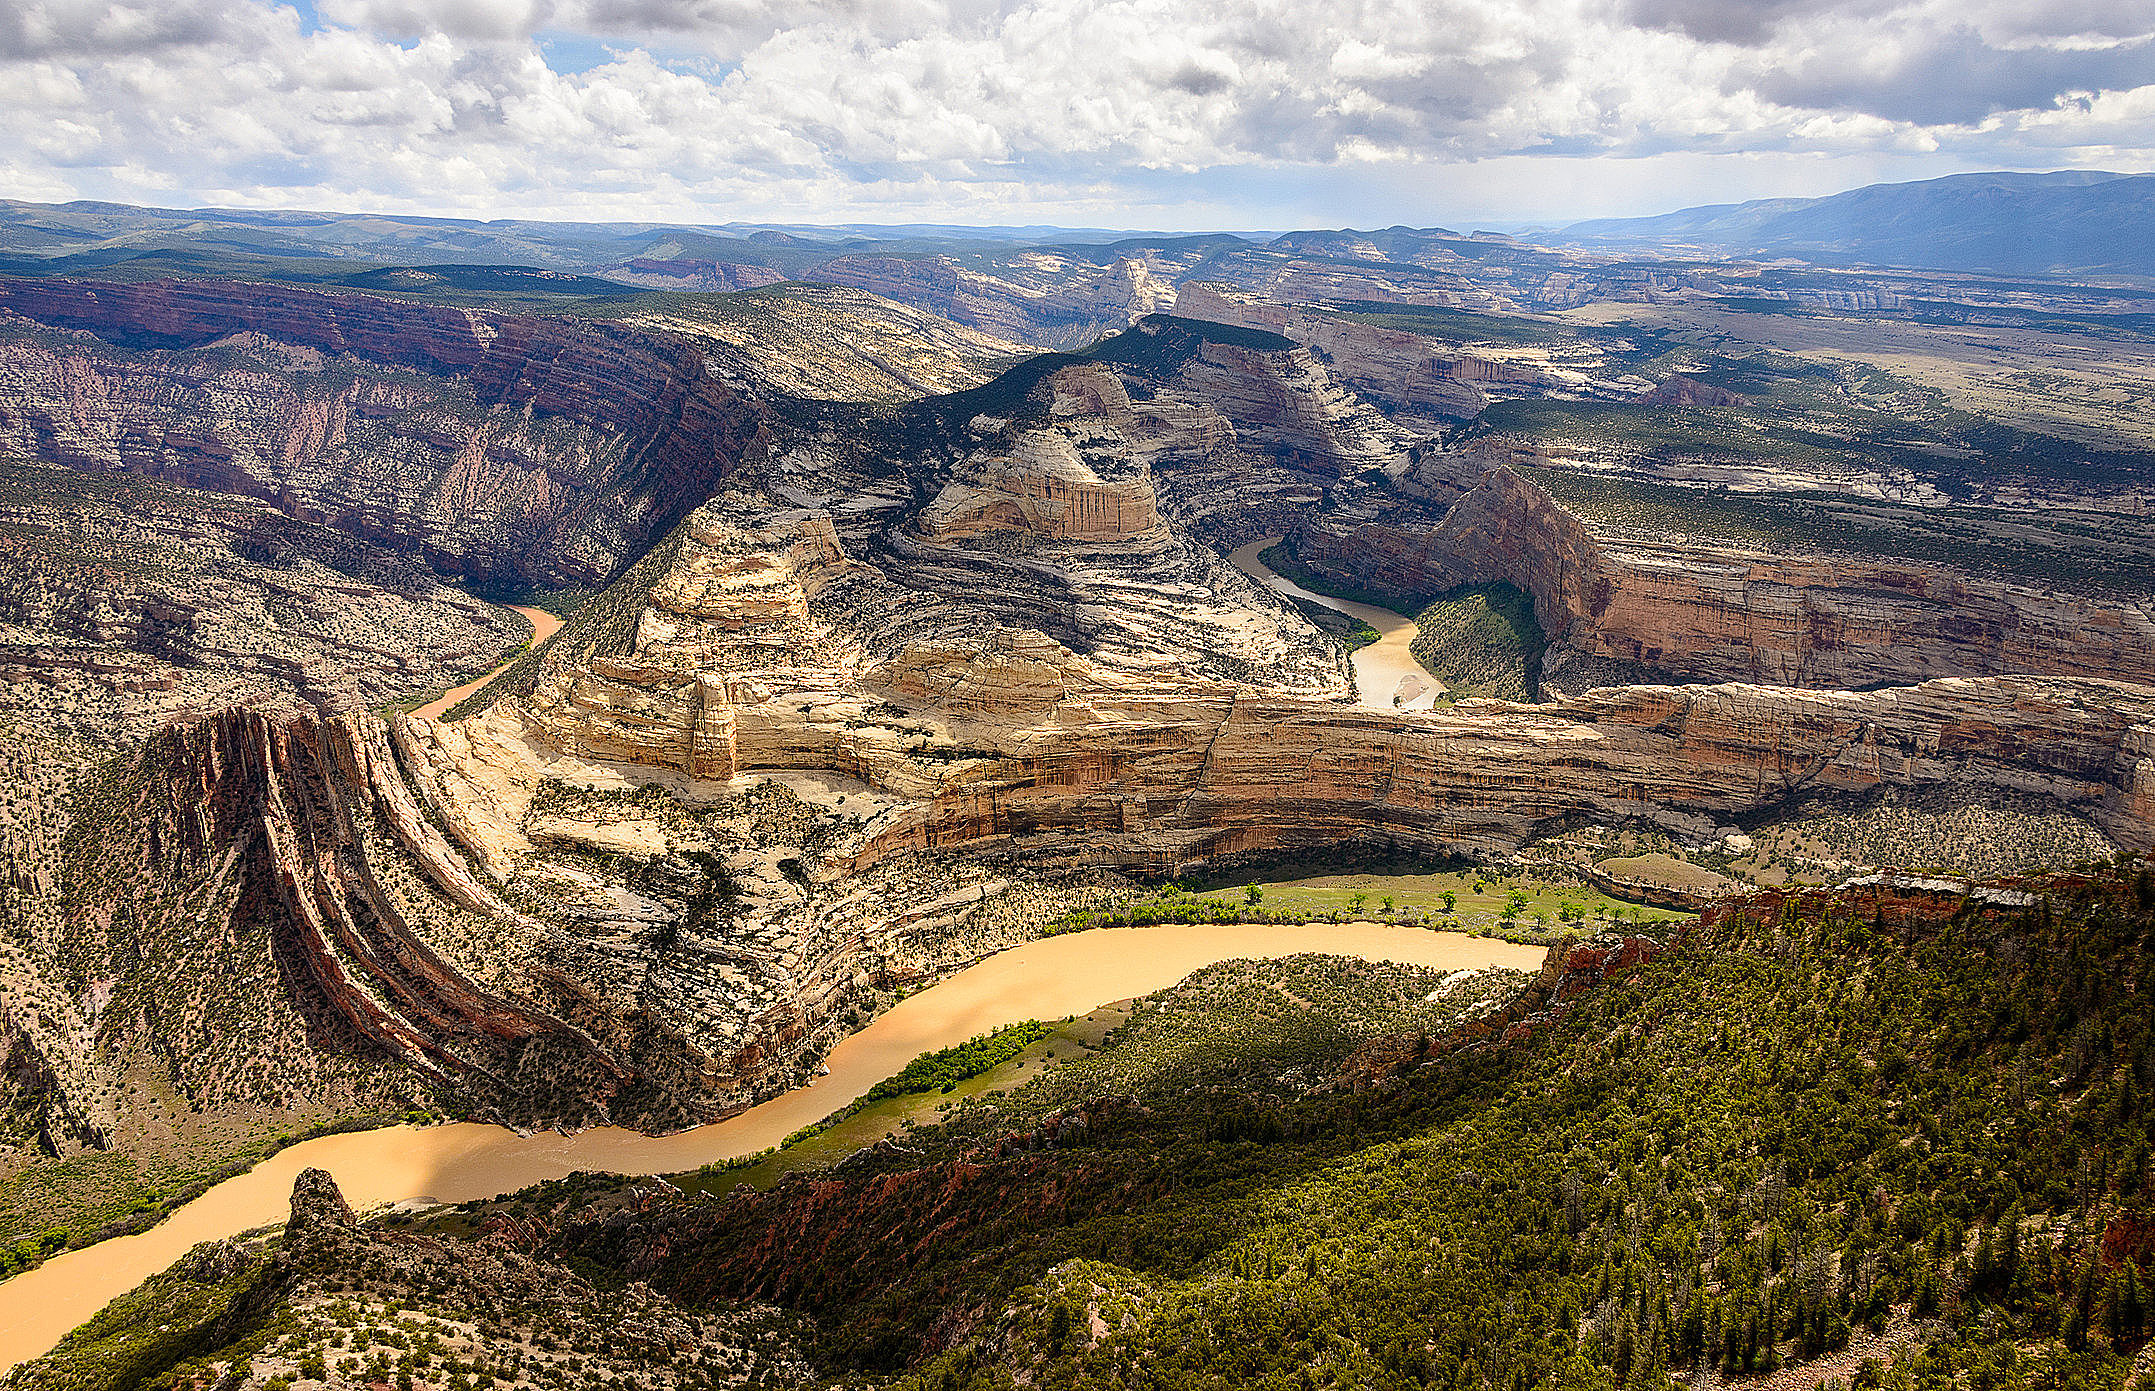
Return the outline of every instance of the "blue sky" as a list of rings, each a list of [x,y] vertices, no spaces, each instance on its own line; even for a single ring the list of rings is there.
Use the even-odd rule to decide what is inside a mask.
[[[0,100],[16,140],[0,153],[0,194],[23,199],[429,211],[461,215],[693,220],[1036,222],[1191,229],[1553,222],[1984,169],[2155,169],[2155,7],[2144,0],[1487,0],[307,0],[12,0],[0,13]]]

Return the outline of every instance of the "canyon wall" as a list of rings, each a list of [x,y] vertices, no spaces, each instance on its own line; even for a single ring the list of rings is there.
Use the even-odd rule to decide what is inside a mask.
[[[969,269],[946,257],[841,256],[824,262],[801,275],[804,280],[855,287],[1004,338],[1046,347],[1078,347],[1174,303],[1173,264],[1142,256],[1122,257],[1103,262],[1042,250],[1014,258],[990,271]]]
[[[288,517],[261,500],[199,492],[135,477],[0,460],[0,710],[51,729],[119,743],[162,722],[237,704],[331,709],[372,706],[453,684],[494,664],[529,635],[525,621],[444,582],[416,558],[383,551],[330,528]]]
[[[1398,412],[1446,420],[1472,419],[1489,401],[1477,382],[1508,378],[1514,367],[1463,354],[1442,352],[1425,336],[1362,324],[1330,314],[1312,312],[1225,291],[1213,284],[1194,283],[1182,286],[1176,305],[1177,316],[1268,330],[1321,354],[1331,371],[1354,385],[1358,391]]]
[[[597,321],[498,313],[366,296],[217,281],[133,283],[0,279],[0,447],[71,467],[139,473],[192,487],[268,499],[286,512],[425,559],[440,570],[525,583],[588,583],[606,578],[705,497],[717,481],[765,446],[761,410],[713,377],[699,348],[672,335]]]
[[[1551,649],[1546,676],[1561,688],[1566,659],[1574,655],[1706,681],[1740,680],[1810,688],[1858,688],[1944,676],[2024,673],[2146,682],[2155,671],[2155,612],[2143,601],[2058,592],[1915,561],[1820,554],[1776,555],[1706,544],[1655,543],[1599,533],[1512,469],[1500,465],[1481,475],[1437,522],[1370,510],[1310,518],[1295,539],[1297,556],[1314,568],[1384,593],[1425,598],[1470,583],[1502,579],[1532,594]]]
[[[899,847],[950,850],[1006,842],[1032,856],[1169,873],[1222,856],[1378,840],[1433,854],[1503,855],[1565,824],[1649,822],[1691,839],[1807,795],[1955,782],[2039,794],[2087,815],[2124,845],[2148,845],[2155,834],[2155,688],[2044,678],[1947,679],[1879,693],[1813,692],[1749,685],[1620,688],[1531,708],[1474,700],[1434,714],[1396,715],[1221,686],[1165,689],[1118,681],[1036,635],[999,633],[969,652],[923,653],[870,675],[865,694],[772,687],[763,677],[726,681],[739,772],[834,769],[913,800],[873,829],[856,865]],[[684,705],[674,722],[682,732],[615,755],[676,759],[691,715]]]
[[[1165,876],[1236,857],[1380,843],[1428,855],[1500,856],[1551,830],[1582,823],[1654,825],[1691,840],[1811,795],[1950,784],[2050,799],[2142,850],[2155,841],[2155,689],[2056,677],[1953,679],[1868,694],[1743,686],[1626,688],[1531,708],[1469,701],[1440,714],[1394,715],[1216,683],[1146,681],[1104,669],[1036,634],[1004,630],[974,642],[916,648],[849,678],[843,663],[690,673],[619,659],[463,722],[229,713],[160,733],[137,764],[135,801],[105,827],[57,955],[110,963],[95,1019],[73,1019],[44,1058],[80,1134],[101,1134],[95,1060],[67,1050],[197,1036],[176,1081],[208,1103],[341,1086],[358,1102],[449,1095],[463,1111],[527,1122],[612,1120],[657,1130],[715,1117],[786,1084],[884,990],[1032,933],[1077,902],[1068,885],[1126,870]],[[757,584],[751,597],[779,628],[802,621]]]

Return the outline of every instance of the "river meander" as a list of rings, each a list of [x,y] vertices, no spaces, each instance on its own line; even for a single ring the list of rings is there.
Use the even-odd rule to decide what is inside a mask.
[[[455,705],[483,686],[514,660],[513,655],[509,660],[474,680],[450,689],[434,700],[414,710],[413,715],[436,720]],[[535,649],[563,625],[563,620],[542,610],[527,605],[506,605],[525,617],[533,625],[534,633],[528,646]]]
[[[1414,621],[1388,609],[1319,594],[1294,584],[1263,564],[1258,555],[1282,539],[1272,535],[1234,549],[1227,558],[1238,570],[1279,592],[1354,617],[1378,632],[1379,640],[1355,651],[1350,657],[1359,704],[1381,710],[1426,710],[1444,692],[1444,684],[1414,657],[1409,647],[1419,632]]]
[[[284,1219],[291,1183],[303,1167],[326,1168],[359,1208],[423,1196],[450,1202],[502,1193],[582,1169],[634,1174],[678,1172],[761,1150],[838,1109],[921,1054],[1024,1018],[1051,1020],[1084,1014],[1101,1004],[1158,990],[1215,961],[1320,952],[1454,969],[1496,966],[1533,970],[1544,950],[1465,934],[1368,923],[1305,925],[1248,924],[1104,929],[1050,937],[996,954],[897,1004],[831,1051],[828,1075],[726,1120],[670,1136],[652,1137],[617,1128],[529,1135],[475,1123],[385,1129],[326,1137],[291,1146],[248,1172],[218,1185],[147,1232],[69,1252],[0,1285],[0,1370],[42,1353],[108,1302],[202,1241],[233,1235]]]

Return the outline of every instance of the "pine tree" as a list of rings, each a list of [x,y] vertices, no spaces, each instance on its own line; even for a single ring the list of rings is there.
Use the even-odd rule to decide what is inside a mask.
[[[2091,1255],[2082,1266],[2064,1331],[2066,1344],[2073,1352],[2085,1352],[2088,1346],[2096,1299],[2096,1259]]]

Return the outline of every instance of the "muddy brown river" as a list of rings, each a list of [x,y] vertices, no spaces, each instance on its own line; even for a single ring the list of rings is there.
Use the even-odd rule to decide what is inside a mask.
[[[1379,633],[1379,640],[1350,654],[1359,704],[1378,710],[1427,710],[1446,687],[1411,654],[1410,645],[1419,631],[1412,620],[1385,608],[1318,594],[1292,583],[1263,564],[1258,554],[1283,539],[1273,535],[1233,549],[1228,558],[1238,570],[1279,592],[1355,617]]]
[[[510,663],[506,662],[478,678],[449,690],[433,701],[414,710],[413,715],[436,720],[448,710],[484,685]],[[562,626],[563,620],[540,609],[522,605],[506,605],[525,617],[533,625],[534,633],[529,646],[536,648]]]
[[[1200,967],[1222,960],[1320,952],[1443,968],[1538,968],[1544,950],[1470,935],[1367,923],[1296,925],[1251,924],[1104,929],[1045,938],[995,955],[896,1005],[832,1050],[828,1075],[727,1120],[670,1136],[652,1137],[616,1128],[530,1135],[472,1122],[420,1128],[404,1126],[306,1141],[213,1188],[148,1232],[68,1253],[0,1285],[0,1371],[42,1353],[111,1300],[197,1244],[284,1220],[293,1178],[307,1166],[329,1170],[357,1208],[426,1196],[446,1203],[497,1194],[582,1169],[634,1174],[676,1172],[758,1151],[838,1109],[921,1054],[1021,1019],[1056,1020],[1166,987]]]

